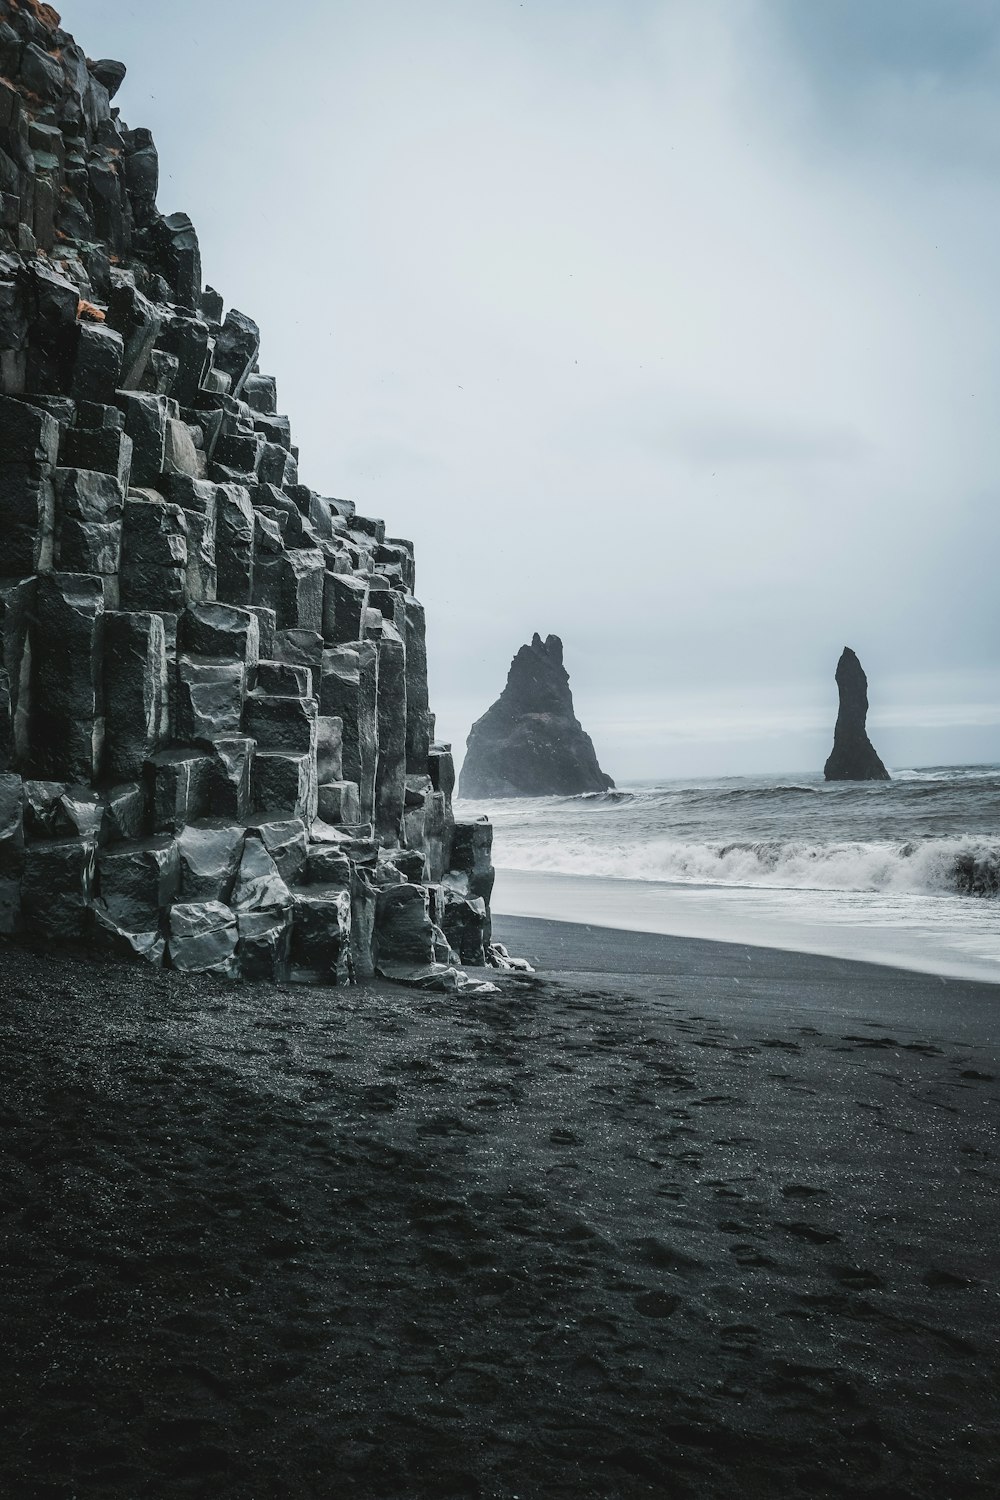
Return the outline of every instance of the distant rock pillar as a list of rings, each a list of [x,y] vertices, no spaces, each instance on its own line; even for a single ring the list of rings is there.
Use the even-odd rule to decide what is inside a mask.
[[[836,679],[839,692],[839,710],[835,730],[833,749],[825,765],[824,773],[826,781],[867,781],[892,779],[867,736],[866,723],[868,708],[867,679],[857,656],[849,647],[845,647],[837,666]]]

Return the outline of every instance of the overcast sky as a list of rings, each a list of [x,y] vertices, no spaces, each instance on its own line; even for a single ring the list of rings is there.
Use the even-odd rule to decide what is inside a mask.
[[[417,544],[418,593],[428,609],[431,691],[441,734],[461,749],[470,724],[500,692],[513,651],[535,631],[562,635],[579,715],[612,777],[819,768],[829,749],[836,706],[833,670],[844,643],[856,648],[870,677],[872,739],[889,765],[1000,759],[1000,258],[1000,7],[992,0],[305,0],[283,7],[270,0],[64,0],[62,18],[91,56],[119,56],[130,69],[117,101],[128,124],[152,127],[160,151],[160,208],[189,211],[199,231],[206,279],[262,325],[262,367],[275,374],[301,450],[301,477],[320,492],[348,496]]]

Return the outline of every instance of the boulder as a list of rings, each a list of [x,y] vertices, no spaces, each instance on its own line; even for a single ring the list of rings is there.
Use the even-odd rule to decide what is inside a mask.
[[[228,901],[238,869],[244,841],[244,830],[240,825],[227,823],[224,819],[202,819],[187,824],[176,836],[180,865],[181,895],[186,902],[203,901]]]
[[[178,619],[178,639],[182,650],[189,655],[229,659],[243,663],[248,669],[256,667],[258,662],[260,629],[258,617],[250,609],[220,602],[209,601],[191,604]]]
[[[93,841],[70,839],[28,842],[25,852],[25,867],[21,885],[21,905],[25,931],[32,937],[54,943],[80,943],[86,938],[95,866],[96,847]]]
[[[292,976],[300,981],[334,985],[347,983],[350,977],[351,893],[339,887],[310,886],[293,892],[293,925],[291,951]]]
[[[179,895],[181,875],[179,846],[172,836],[161,836],[144,840],[123,842],[110,845],[100,850],[97,857],[99,908],[119,931],[146,933],[159,931],[162,916]]]
[[[237,975],[236,949],[238,937],[236,917],[230,908],[215,900],[178,903],[170,909],[168,954],[171,966],[178,971],[190,973],[208,973],[231,978]]]
[[[241,661],[182,656],[177,663],[176,737],[182,741],[210,747],[219,739],[240,735],[245,686],[246,669]]]
[[[283,879],[290,886],[300,879],[305,867],[308,853],[308,843],[305,825],[300,818],[275,817],[257,819],[250,822],[247,827],[248,837],[258,837],[274,861]]]

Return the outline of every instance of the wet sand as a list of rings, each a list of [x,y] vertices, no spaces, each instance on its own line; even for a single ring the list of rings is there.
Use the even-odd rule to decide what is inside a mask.
[[[509,919],[498,921],[500,940],[555,967],[531,977],[502,977],[500,994],[457,1001],[381,986],[342,991],[228,984],[0,949],[2,1359],[0,1493],[14,1497],[149,1497],[736,1496],[992,1497],[1000,1492],[997,988],[806,956]]]

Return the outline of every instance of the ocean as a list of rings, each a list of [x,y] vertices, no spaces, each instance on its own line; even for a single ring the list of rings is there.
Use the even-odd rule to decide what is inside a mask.
[[[826,783],[817,775],[683,779],[627,784],[607,794],[457,803],[459,817],[489,815],[494,826],[495,912],[782,948],[887,963],[934,973],[1000,981],[1000,765],[931,767],[895,771],[889,783]]]

